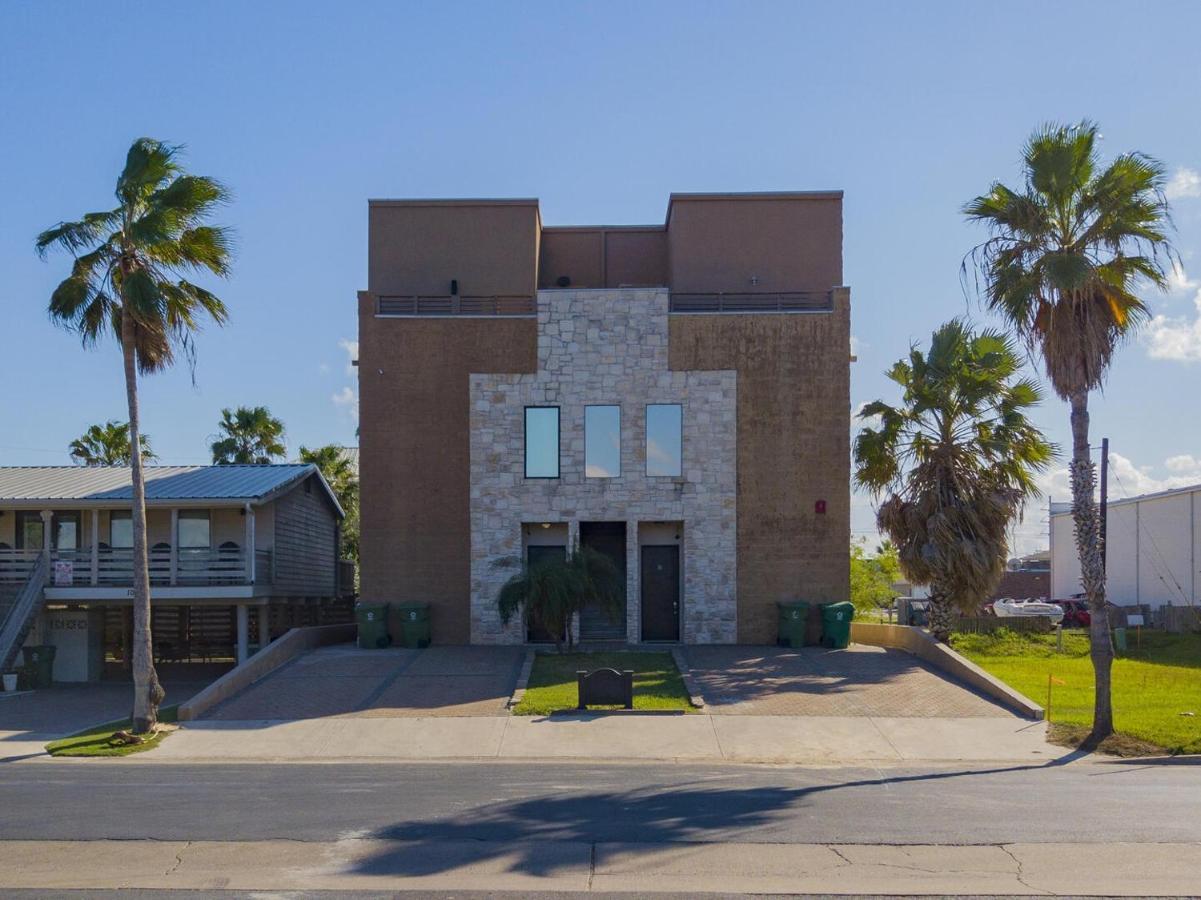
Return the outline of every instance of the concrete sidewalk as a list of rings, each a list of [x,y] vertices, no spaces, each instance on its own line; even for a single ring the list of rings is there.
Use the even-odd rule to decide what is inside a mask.
[[[579,714],[548,717],[448,717],[370,718],[336,717],[290,721],[200,721],[187,724],[154,751],[135,758],[146,761],[224,762],[258,760],[306,761],[370,759],[383,760],[538,759],[670,760],[825,764],[928,761],[1033,762],[1053,760],[1069,752],[1045,742],[1045,724],[1009,717],[983,718],[785,717],[780,716],[636,715]]]
[[[899,845],[694,842],[666,843],[407,841],[350,838],[331,842],[261,841],[234,842],[172,841],[0,841],[0,887],[47,890],[62,889],[321,890],[438,890],[635,892],[938,895],[1027,895],[1044,893],[1117,896],[1177,896],[1195,893],[1201,864],[1201,844],[1103,844],[1018,843],[974,845]]]

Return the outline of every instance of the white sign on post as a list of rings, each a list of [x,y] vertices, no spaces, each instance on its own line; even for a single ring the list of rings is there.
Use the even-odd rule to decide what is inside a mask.
[[[1128,614],[1126,618],[1128,627],[1140,627],[1144,625],[1144,616],[1141,614]]]
[[[73,561],[67,560],[60,560],[55,562],[54,567],[54,583],[57,588],[63,586],[70,587],[73,583]]]

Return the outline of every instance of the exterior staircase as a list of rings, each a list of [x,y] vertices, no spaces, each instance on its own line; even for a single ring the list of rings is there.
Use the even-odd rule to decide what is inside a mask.
[[[7,585],[5,592],[0,594],[0,671],[9,671],[37,615],[44,603],[44,589],[48,576],[49,566],[48,555],[42,554],[24,584],[15,585],[15,592]]]

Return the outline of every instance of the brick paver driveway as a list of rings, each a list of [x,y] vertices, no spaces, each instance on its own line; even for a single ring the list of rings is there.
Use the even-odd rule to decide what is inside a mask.
[[[423,650],[397,649],[361,650],[349,645],[322,648],[303,655],[211,710],[204,718],[220,720],[285,720],[340,716],[379,717],[430,716],[492,716],[505,714],[505,705],[513,691],[524,656],[524,647],[433,647]]]
[[[927,666],[906,652],[853,644],[847,651],[809,647],[795,650],[772,647],[720,646],[688,646],[684,653],[710,713],[735,715],[918,717],[982,717],[1011,716],[1009,711]]]

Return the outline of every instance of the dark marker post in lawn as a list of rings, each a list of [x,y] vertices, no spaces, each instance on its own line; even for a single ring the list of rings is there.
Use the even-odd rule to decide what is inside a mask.
[[[692,710],[690,699],[670,652],[613,651],[589,653],[537,653],[524,698],[513,708],[514,715],[548,715],[555,712],[576,711],[578,704],[578,674],[581,670],[592,672],[604,668],[632,672],[633,706],[634,710],[654,710],[684,712]],[[617,703],[595,708],[621,708],[623,704]]]

